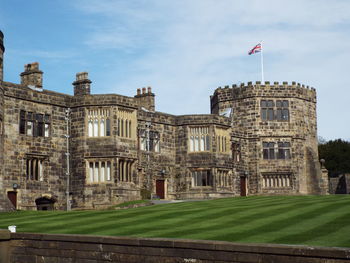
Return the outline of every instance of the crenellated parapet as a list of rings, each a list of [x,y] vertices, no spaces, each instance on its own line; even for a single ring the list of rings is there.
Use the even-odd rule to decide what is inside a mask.
[[[312,87],[307,86],[296,82],[272,82],[266,81],[262,84],[259,80],[255,82],[250,82],[244,83],[238,84],[240,85],[235,84],[231,86],[220,87],[216,89],[211,97],[211,112],[215,114],[219,114],[221,110],[227,108],[232,107],[232,101],[255,97],[276,98],[294,98],[316,103],[316,90]]]

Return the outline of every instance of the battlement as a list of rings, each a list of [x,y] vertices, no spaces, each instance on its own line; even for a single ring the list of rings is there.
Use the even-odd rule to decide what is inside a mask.
[[[230,107],[232,101],[250,98],[290,98],[304,100],[316,103],[316,90],[312,87],[307,86],[293,81],[289,83],[287,81],[279,82],[272,82],[266,81],[262,84],[259,80],[255,82],[249,82],[245,83],[235,84],[231,86],[218,87],[210,98],[211,102],[211,112],[218,114],[222,110]]]
[[[230,87],[231,86],[227,85],[223,87],[219,86],[214,92],[214,96],[219,93],[224,93],[228,92],[231,88],[236,88],[255,87],[264,87],[279,88],[284,87],[293,88],[302,88],[315,91],[315,88],[302,84],[293,81],[289,83],[287,81],[279,82],[273,82],[273,84],[269,81],[265,81],[263,84],[261,81],[257,81],[254,83],[250,81],[246,83],[234,84]]]

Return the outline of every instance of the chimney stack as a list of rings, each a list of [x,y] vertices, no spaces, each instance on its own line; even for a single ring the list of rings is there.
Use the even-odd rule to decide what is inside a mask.
[[[142,90],[142,94],[141,92],[141,88],[137,89],[137,95],[134,96],[135,99],[138,104],[139,108],[143,108],[150,111],[155,111],[155,95],[152,91],[151,87],[143,87]],[[147,93],[146,91],[147,89]]]
[[[39,63],[37,62],[33,62],[35,63],[26,64],[24,67],[24,73],[23,71],[20,75],[21,79],[21,84],[27,86],[33,86],[37,88],[42,88],[43,84],[43,73],[39,68]]]
[[[91,89],[90,85],[92,82],[92,81],[88,79],[88,72],[81,72],[76,74],[76,82],[75,80],[72,84],[74,87],[74,96],[77,96],[90,95],[90,89]]]

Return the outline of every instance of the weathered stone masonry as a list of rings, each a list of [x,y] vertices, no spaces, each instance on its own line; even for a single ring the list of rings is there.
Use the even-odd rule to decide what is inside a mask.
[[[67,198],[72,208],[104,208],[123,201],[137,199],[150,195],[156,195],[163,199],[212,198],[254,194],[326,194],[328,189],[326,173],[321,171],[318,159],[316,121],[316,90],[296,83],[250,83],[216,89],[211,98],[211,114],[177,116],[155,111],[155,95],[150,87],[138,89],[134,98],[115,94],[91,94],[91,83],[86,72],[77,73],[73,83],[74,96],[50,91],[43,88],[43,74],[38,63],[26,64],[21,75],[21,85],[3,81],[3,35],[0,31],[0,182],[1,198],[0,207],[3,211],[9,198],[16,209],[67,209]]]

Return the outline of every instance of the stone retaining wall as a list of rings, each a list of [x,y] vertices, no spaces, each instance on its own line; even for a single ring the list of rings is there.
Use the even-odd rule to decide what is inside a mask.
[[[125,263],[132,262],[154,262],[171,263],[188,262],[205,263],[214,262],[218,263],[231,262],[248,262],[252,263],[273,262],[294,263],[298,262],[323,263],[333,263],[350,262],[350,248],[328,248],[304,246],[265,244],[245,244],[215,241],[201,241],[177,239],[157,239],[126,237],[116,237],[73,235],[63,235],[20,233],[10,233],[6,230],[0,230],[0,263],[5,263],[60,262],[82,262],[86,263],[109,262],[121,262]]]

